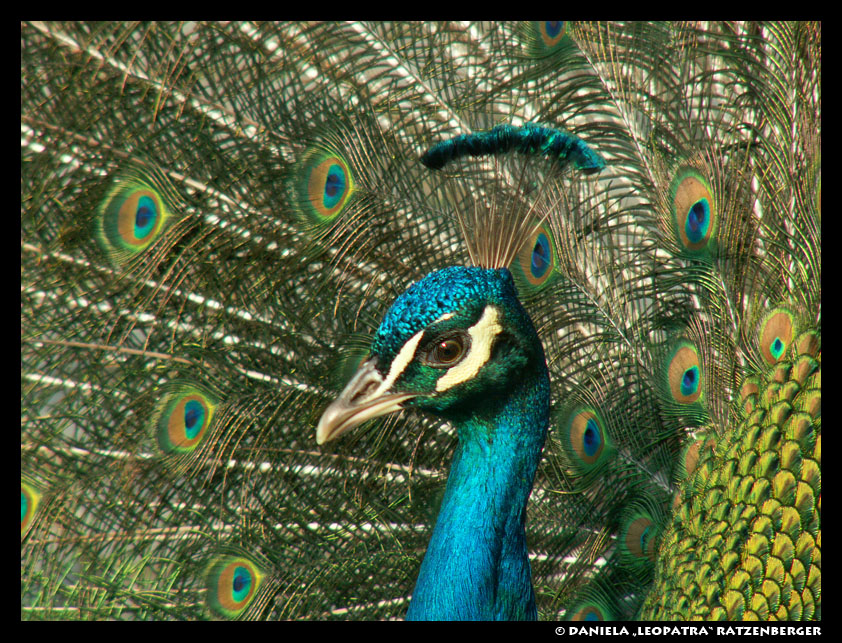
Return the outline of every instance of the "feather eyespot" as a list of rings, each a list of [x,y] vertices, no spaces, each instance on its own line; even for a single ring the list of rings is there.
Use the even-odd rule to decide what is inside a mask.
[[[660,501],[649,497],[645,491],[640,496],[628,503],[621,514],[620,523],[620,532],[618,542],[620,554],[631,570],[635,570],[640,577],[650,577],[653,570],[659,544],[661,527],[664,517],[660,508]]]
[[[672,353],[667,365],[667,374],[668,386],[673,400],[681,404],[690,404],[698,400],[702,392],[702,382],[701,365],[698,353],[694,346],[688,342],[681,342]]]
[[[314,168],[310,176],[309,189],[310,198],[314,207],[322,216],[331,217],[339,208],[348,194],[348,176],[346,167],[337,159],[329,158]]]
[[[209,603],[215,611],[229,618],[234,618],[243,614],[253,600],[259,589],[263,578],[263,574],[254,563],[244,557],[229,556],[215,561],[210,567],[206,575]]]
[[[539,59],[556,56],[573,48],[573,42],[570,37],[570,22],[564,21],[535,21],[522,24],[521,30],[528,54]]]
[[[543,21],[536,25],[541,41],[545,48],[549,51],[553,50],[560,43],[567,33],[567,22],[563,21]]]
[[[208,434],[218,403],[210,394],[192,385],[175,385],[171,392],[167,393],[159,403],[154,426],[155,437],[160,450],[167,454],[185,454],[193,452],[203,443]]]
[[[596,461],[602,450],[604,442],[602,430],[595,416],[591,413],[582,413],[574,420],[573,429],[575,437],[574,446],[578,444],[577,452],[581,459],[589,464],[591,464]]]
[[[301,220],[318,226],[333,221],[346,207],[354,191],[354,177],[349,163],[342,155],[328,147],[313,147],[303,154],[287,181],[294,210]]]
[[[175,199],[171,187],[164,177],[153,171],[133,170],[117,178],[98,208],[95,235],[100,247],[118,264],[122,264],[138,256],[162,236],[163,232],[173,219]]]
[[[760,348],[764,361],[771,365],[783,359],[791,345],[794,334],[795,318],[790,311],[783,308],[774,308],[763,322],[760,328],[759,334]]]
[[[572,411],[565,423],[562,439],[570,456],[571,467],[580,473],[592,472],[605,465],[611,458],[613,450],[602,419],[595,409],[590,406],[580,406]]]
[[[161,206],[158,195],[149,190],[137,189],[127,194],[122,194],[123,198],[116,212],[117,216],[117,227],[121,240],[126,244],[138,247],[145,246],[153,232],[157,229],[161,219]]]
[[[553,281],[553,277],[557,274],[557,265],[558,261],[552,233],[546,224],[542,222],[525,242],[513,261],[513,274],[519,285],[519,291],[524,297],[536,294]]]
[[[707,251],[715,237],[718,221],[718,215],[712,189],[703,175],[696,170],[685,169],[676,176],[670,187],[670,206],[672,210],[672,225],[676,239],[684,250],[694,253]]]
[[[652,544],[654,533],[654,522],[647,516],[643,516],[638,518],[630,523],[626,531],[626,538],[625,545],[632,554],[640,558],[647,558],[654,561],[654,550]]]

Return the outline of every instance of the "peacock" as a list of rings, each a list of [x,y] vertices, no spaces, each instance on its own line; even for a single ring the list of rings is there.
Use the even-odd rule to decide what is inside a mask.
[[[21,619],[500,620],[817,620],[821,618],[821,24],[810,22],[546,23],[27,22],[21,24]]]

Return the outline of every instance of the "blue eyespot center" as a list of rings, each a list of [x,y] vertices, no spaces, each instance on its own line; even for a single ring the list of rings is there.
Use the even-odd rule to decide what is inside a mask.
[[[545,275],[551,264],[551,254],[549,244],[549,240],[545,234],[541,233],[537,238],[531,256],[531,270],[532,274],[535,278],[539,278]]]
[[[776,337],[772,343],[770,352],[775,359],[780,359],[784,352],[785,344],[780,337]]]
[[[156,205],[153,199],[147,196],[143,196],[139,198],[135,214],[135,234],[138,239],[142,239],[149,235],[154,229],[157,218],[157,212]]]
[[[550,38],[554,38],[558,36],[561,31],[563,27],[564,23],[563,21],[545,21],[545,29],[547,34]]]
[[[601,436],[598,425],[594,419],[590,418],[587,423],[583,438],[584,449],[587,456],[590,457],[594,456],[598,451],[602,443]]]
[[[681,393],[686,396],[691,395],[696,392],[698,386],[699,376],[698,367],[694,366],[684,371],[681,382]]]
[[[198,435],[204,425],[205,413],[204,407],[197,400],[190,400],[185,404],[184,417],[186,438],[193,440]]]
[[[234,571],[232,584],[233,594],[233,598],[237,601],[241,601],[247,597],[251,587],[252,578],[248,570],[245,567],[239,566]]]
[[[341,199],[345,192],[346,184],[346,178],[343,170],[338,164],[334,164],[329,168],[325,182],[323,203],[325,207],[329,209],[335,206]]]
[[[697,243],[703,240],[706,236],[709,228],[710,218],[710,207],[707,199],[700,199],[693,204],[689,210],[685,225],[685,230],[688,240],[692,243]]]

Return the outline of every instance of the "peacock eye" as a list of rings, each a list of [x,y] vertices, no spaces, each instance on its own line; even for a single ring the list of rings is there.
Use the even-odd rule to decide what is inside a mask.
[[[466,343],[463,337],[456,335],[440,339],[435,342],[427,353],[426,360],[430,366],[447,367],[454,365],[462,358],[466,351]]]

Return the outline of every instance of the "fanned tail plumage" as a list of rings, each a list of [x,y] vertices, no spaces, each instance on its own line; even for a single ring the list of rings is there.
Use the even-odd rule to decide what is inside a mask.
[[[526,537],[537,616],[542,619],[821,619],[821,27],[817,23],[445,24],[222,23],[84,24],[32,22],[21,25],[21,617],[29,619],[391,619],[405,616],[440,507],[458,431],[451,422],[414,410],[375,419],[333,443],[316,444],[321,413],[383,342],[382,318],[398,295],[429,273],[456,265],[506,266],[546,354],[551,400],[549,429],[526,510]]]

